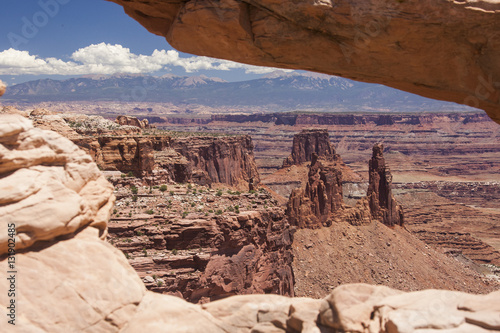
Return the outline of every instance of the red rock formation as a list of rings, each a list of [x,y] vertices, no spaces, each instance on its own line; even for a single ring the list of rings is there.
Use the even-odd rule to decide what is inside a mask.
[[[185,157],[192,164],[193,170],[198,169],[199,173],[198,177],[208,179],[212,182],[217,183],[223,183],[235,186],[245,184],[247,189],[250,183],[257,184],[260,180],[254,157],[252,140],[250,136],[244,136],[220,137],[181,137],[172,139],[172,148],[181,155]]]
[[[354,225],[369,223],[371,217],[389,226],[398,225],[403,225],[403,212],[402,207],[398,205],[391,192],[392,177],[389,170],[385,165],[385,161],[382,154],[383,146],[379,144],[373,147],[373,156],[369,164],[369,184],[367,196],[356,203],[355,207],[347,207],[343,201],[342,187],[343,163],[337,154],[327,158],[319,158],[314,152],[309,170],[308,179],[305,189],[296,189],[292,191],[287,206],[287,214],[291,224],[303,228],[315,228],[331,225],[333,221],[344,221]]]
[[[331,216],[339,211],[343,206],[342,183],[342,172],[338,160],[331,156],[327,158],[320,158],[317,154],[313,153],[308,176],[308,180],[305,189],[297,189],[293,190],[287,205],[287,215],[292,225],[296,225],[301,228],[316,228],[331,225],[332,221]]]
[[[109,228],[111,242],[127,254],[132,265],[144,279],[148,288],[154,291],[174,294],[192,302],[203,302],[237,294],[267,293],[293,296],[293,274],[291,268],[292,257],[291,252],[292,236],[287,219],[282,208],[278,207],[261,208],[265,202],[269,205],[274,202],[271,196],[266,193],[215,196],[215,192],[206,191],[202,194],[187,194],[184,187],[180,194],[169,196],[171,208],[164,209],[161,203],[165,201],[162,194],[155,199],[154,194],[140,200],[142,205],[155,205],[155,215],[136,215],[132,217],[116,217],[112,219]],[[226,212],[223,216],[205,212],[216,199],[218,204],[227,207],[237,204],[242,208],[241,212]],[[198,203],[196,207],[203,207],[203,212],[192,211],[184,218],[180,219],[173,208],[180,210],[185,200]],[[253,211],[242,211],[252,202],[259,206]],[[118,204],[128,202],[133,206],[127,198],[120,198]]]
[[[404,222],[403,211],[402,207],[398,204],[392,195],[391,184],[392,186],[392,176],[389,169],[385,164],[385,160],[383,156],[383,144],[376,144],[373,148],[373,156],[369,163],[369,185],[367,193],[367,196],[369,200],[370,210],[373,218],[379,220],[388,226],[399,225],[403,225]]]
[[[149,123],[148,119],[139,120],[138,118],[129,116],[121,115],[116,118],[115,122],[120,125],[134,126],[143,129],[148,129],[153,127],[149,124]]]
[[[304,162],[312,160],[312,154],[314,153],[321,157],[326,156],[332,156],[335,154],[335,150],[331,144],[329,138],[328,131],[323,129],[311,129],[307,130],[303,130],[294,136],[291,155],[283,161],[283,167],[288,167],[292,165],[298,165]]]
[[[192,182],[200,184],[222,183],[247,189],[251,182],[254,187],[260,181],[253,153],[253,146],[250,136],[216,137],[171,137],[166,135],[150,136],[104,136],[71,138],[74,142],[92,156],[102,170],[117,170],[125,173],[132,172],[138,177],[155,176],[164,181],[185,182]]]

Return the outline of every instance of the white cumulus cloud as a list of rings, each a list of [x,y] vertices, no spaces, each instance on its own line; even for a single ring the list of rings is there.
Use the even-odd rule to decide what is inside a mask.
[[[0,53],[0,75],[23,75],[27,74],[38,75],[75,75],[98,74],[133,73],[151,73],[163,70],[168,70],[175,65],[181,67],[188,73],[200,70],[218,70],[227,71],[233,69],[244,69],[246,73],[262,74],[272,72],[276,68],[254,66],[206,57],[196,56],[184,58],[180,57],[178,52],[174,50],[156,50],[150,55],[133,54],[130,49],[117,44],[100,43],[91,45],[77,50],[70,56],[70,60],[66,61],[55,58],[41,58],[26,51],[20,51],[11,48]]]

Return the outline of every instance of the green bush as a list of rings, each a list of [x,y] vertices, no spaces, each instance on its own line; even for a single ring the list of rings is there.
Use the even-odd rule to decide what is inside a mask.
[[[218,190],[216,194],[216,196],[221,196],[222,194],[222,190]]]
[[[171,252],[173,255],[177,255],[178,251],[177,249],[172,249]]]
[[[174,195],[174,191],[170,191],[170,193],[169,191],[170,195]]]
[[[154,214],[154,211],[151,209],[147,210],[146,209],[146,213],[151,215]]]
[[[127,173],[127,177],[134,177],[134,175],[132,171],[131,171]]]
[[[165,192],[167,189],[167,185],[164,184],[160,186],[159,190],[163,192]]]
[[[134,185],[133,184],[130,188],[132,193],[135,194],[139,193],[138,192],[138,188]]]
[[[215,214],[218,215],[220,215],[224,212],[220,209],[218,210],[217,210]]]

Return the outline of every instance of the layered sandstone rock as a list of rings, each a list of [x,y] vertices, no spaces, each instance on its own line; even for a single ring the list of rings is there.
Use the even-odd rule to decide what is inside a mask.
[[[375,0],[366,0],[361,3],[348,1],[332,2],[307,2],[256,0],[242,2],[231,0],[219,2],[206,1],[186,2],[178,0],[167,2],[110,0],[123,6],[126,13],[135,19],[151,32],[166,37],[169,44],[181,51],[194,54],[226,59],[257,65],[309,70],[341,76],[362,81],[379,83],[427,97],[451,101],[484,109],[495,122],[500,122],[500,66],[496,58],[500,51],[500,44],[497,33],[500,29],[500,4],[496,1],[468,1],[458,2],[448,1],[406,2]]]
[[[200,170],[202,174],[197,177],[203,177],[203,174],[214,183],[223,183],[235,186],[238,185],[258,184],[260,180],[253,152],[253,144],[250,136],[246,135],[244,136],[214,137],[180,137],[172,139],[172,148],[190,162],[193,168]]]
[[[296,225],[302,228],[307,227],[312,228],[331,225],[332,221],[332,215],[339,214],[339,210],[343,209],[342,176],[341,169],[335,158],[331,156],[328,158],[320,158],[317,154],[313,153],[308,178],[305,189],[295,189],[290,196],[287,206],[287,214],[292,225]]]
[[[176,295],[194,303],[220,299],[231,295],[265,293],[293,296],[293,274],[291,268],[292,257],[291,252],[292,236],[286,216],[280,207],[233,213],[227,212],[222,215],[189,213],[185,218],[180,219],[177,214],[161,214],[158,207],[155,216],[116,217],[111,220],[110,231],[111,241],[128,256],[131,264],[143,279],[150,290]],[[209,199],[214,195],[207,194],[199,196],[203,199]],[[177,197],[172,199],[174,207],[178,208]],[[242,207],[245,201],[238,200]],[[232,201],[229,197],[221,201]],[[181,196],[188,199],[190,195]]]
[[[130,116],[121,115],[116,118],[115,122],[120,125],[134,126],[143,129],[148,129],[153,127],[149,124],[149,123],[148,119],[139,120],[138,118]]]
[[[403,213],[403,209],[396,201],[392,195],[392,191],[391,187],[392,183],[392,176],[389,169],[386,165],[383,155],[383,144],[376,144],[373,148],[373,154],[371,159],[369,162],[369,183],[367,195],[369,201],[370,209],[373,218],[379,220],[388,226],[399,225],[403,225],[404,221]]]
[[[17,229],[16,242],[16,249],[21,250],[32,245],[36,242],[50,240],[62,235],[71,234],[88,225],[95,226],[103,238],[106,234],[106,226],[110,211],[114,203],[113,188],[104,178],[89,156],[79,149],[70,141],[53,132],[34,128],[30,121],[20,115],[2,115],[0,126],[0,171],[2,175],[0,197],[0,213],[5,224],[15,223]],[[7,232],[0,236],[0,249],[3,254],[7,247]],[[33,224],[33,218],[38,222]]]
[[[202,305],[193,305],[175,297],[147,292],[137,275],[121,253],[102,240],[113,201],[110,185],[105,181],[88,155],[67,140],[55,133],[33,128],[25,118],[10,115],[0,117],[0,175],[2,224],[14,223],[17,233],[15,262],[16,314],[14,321],[16,330],[27,332],[135,332],[140,331],[199,332],[303,332],[338,331],[394,333],[418,330],[460,332],[498,331],[500,311],[498,292],[481,296],[453,292],[432,290],[406,294],[382,286],[348,285],[338,288],[324,300],[297,299],[273,295],[254,295],[230,297],[224,300]],[[12,297],[1,292],[0,301],[4,320],[0,321],[0,331],[9,332],[14,327],[6,319],[11,312]],[[2,238],[0,268],[4,273],[12,269],[6,255],[6,239]],[[0,285],[1,290],[10,289],[10,281],[2,278]],[[61,197],[65,202],[56,203]]]
[[[356,202],[355,207],[348,207],[343,200],[342,175],[345,166],[338,155],[332,155],[327,158],[320,158],[314,153],[309,169],[308,180],[304,189],[300,188],[292,191],[287,206],[287,212],[291,224],[304,228],[316,228],[322,226],[329,226],[335,220],[348,222],[353,225],[368,224],[372,218],[389,226],[398,225],[403,225],[403,212],[402,207],[398,205],[392,194],[391,186],[392,182],[392,177],[383,157],[383,146],[378,144],[373,147],[373,156],[369,163],[369,183],[367,196]]]
[[[288,167],[292,165],[298,165],[312,160],[312,155],[313,153],[321,157],[327,157],[335,155],[335,150],[331,144],[327,130],[303,130],[294,136],[291,155],[284,160],[283,167]]]
[[[144,120],[137,126],[135,121],[140,122],[137,118],[123,116],[115,123],[98,116],[74,115],[59,115],[43,109],[37,109],[22,115],[30,118],[36,127],[53,130],[70,139],[87,152],[102,170],[130,172],[139,177],[151,177],[150,181],[191,182],[199,184],[223,183],[247,190],[251,184],[255,187],[260,180],[253,152],[253,144],[250,136],[174,136],[155,133],[151,135],[143,134],[141,126],[145,126]],[[4,107],[3,112],[7,114],[19,114],[18,110]]]

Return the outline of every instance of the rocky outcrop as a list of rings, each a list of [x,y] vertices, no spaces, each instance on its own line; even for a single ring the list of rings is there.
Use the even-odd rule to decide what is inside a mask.
[[[369,163],[369,184],[367,194],[371,213],[373,218],[378,220],[389,226],[399,225],[403,225],[404,222],[403,209],[397,202],[392,195],[392,191],[391,187],[392,183],[392,176],[389,169],[386,165],[383,155],[383,144],[376,144],[373,148],[373,155]]]
[[[293,274],[291,268],[292,257],[291,253],[292,235],[283,209],[275,207],[266,210],[244,211],[237,213],[224,212],[224,216],[217,216],[191,213],[188,218],[178,219],[178,215],[157,216],[153,217],[115,218],[110,223],[110,233],[112,242],[128,256],[132,265],[143,279],[149,289],[158,292],[172,294],[194,303],[211,301],[233,295],[262,293],[293,296],[294,292]]]
[[[2,292],[0,299],[4,320],[0,320],[0,331],[11,331],[14,323],[17,330],[25,332],[79,332],[83,331],[116,332],[158,331],[189,332],[203,331],[218,333],[237,331],[242,332],[304,332],[337,331],[394,333],[425,329],[428,333],[445,329],[451,332],[468,332],[499,331],[498,317],[500,313],[498,292],[480,296],[454,292],[431,290],[405,294],[382,286],[348,285],[336,289],[325,299],[292,298],[273,295],[250,295],[230,297],[223,300],[201,305],[190,304],[180,298],[148,292],[123,255],[109,244],[102,240],[113,201],[110,185],[103,178],[90,158],[68,140],[54,133],[33,128],[27,120],[19,116],[2,116],[0,123],[0,176],[2,225],[15,224],[17,254],[8,256],[7,239],[2,235],[0,270],[10,273],[9,279],[0,279],[0,289],[7,290],[15,286],[15,297]],[[49,190],[54,190],[45,200],[37,200]],[[55,205],[57,198],[61,198],[65,201]],[[37,189],[38,182],[45,186]]]
[[[149,124],[149,123],[148,119],[139,120],[138,118],[129,116],[121,115],[116,118],[115,122],[120,125],[132,126],[137,127],[141,129],[149,129],[153,127]]]
[[[48,241],[60,236],[74,233],[88,225],[97,229],[103,238],[106,234],[106,227],[114,201],[112,186],[107,182],[89,156],[79,149],[70,141],[53,132],[34,128],[30,121],[20,115],[2,115],[0,125],[0,167],[1,179],[0,212],[4,224],[14,224],[16,228],[16,250],[20,251],[40,241]],[[0,238],[0,254],[6,252],[8,240],[5,232]],[[37,222],[33,223],[34,216]]]
[[[291,224],[303,228],[314,228],[331,225],[332,221],[331,216],[339,212],[343,207],[342,180],[342,175],[341,168],[333,157],[325,158],[321,158],[316,154],[312,152],[312,159],[305,189],[295,189],[290,196],[287,206],[287,214]]]
[[[497,34],[500,29],[500,5],[494,1],[390,2],[379,0],[366,0],[361,3],[353,3],[349,1],[296,3],[292,1],[276,2],[263,0],[239,2],[231,0],[222,2],[196,1],[146,2],[140,1],[110,0],[123,6],[126,13],[135,19],[151,32],[166,37],[169,44],[183,52],[231,60],[256,65],[309,70],[346,77],[356,80],[383,84],[427,97],[465,104],[484,109],[495,122],[500,122],[499,99],[500,65],[495,60],[500,51]]]
[[[115,123],[98,116],[72,115],[58,115],[44,109],[36,109],[24,115],[31,119],[36,127],[53,130],[70,139],[88,153],[102,170],[130,172],[139,177],[152,177],[150,181],[156,180],[164,182],[192,182],[200,184],[222,183],[248,190],[251,183],[255,187],[260,181],[253,153],[253,145],[250,136],[172,136],[164,134],[145,135],[139,127],[129,125],[138,119],[131,117],[122,117],[122,124]],[[18,113],[17,109],[3,109],[6,114]]]
[[[369,215],[373,218],[389,226],[403,225],[403,210],[393,197],[391,188],[392,177],[383,157],[383,146],[379,144],[373,147],[373,156],[369,163],[369,185],[366,197],[357,201],[354,207],[348,207],[343,200],[342,178],[345,165],[337,154],[324,158],[320,158],[314,153],[309,169],[308,180],[304,189],[300,188],[292,191],[287,206],[287,212],[291,224],[304,228],[314,228],[331,225],[335,220],[348,222],[353,225],[357,225],[369,223],[371,219]]]
[[[303,130],[294,136],[291,155],[284,160],[283,167],[288,167],[292,165],[298,165],[312,160],[312,153],[316,154],[321,157],[325,156],[329,157],[335,155],[335,150],[331,144],[329,138],[328,131],[323,129],[317,130],[308,130]]]
[[[194,170],[199,170],[200,172],[197,177],[201,179],[209,179],[211,182],[228,184],[234,186],[238,185],[248,188],[248,183],[258,184],[260,180],[254,157],[252,140],[250,136],[246,135],[244,136],[212,137],[178,137],[172,139],[172,148],[178,153],[186,158],[191,164]]]

